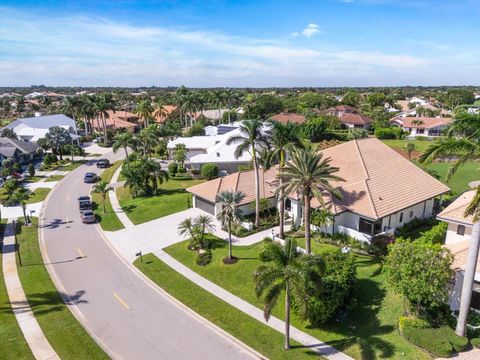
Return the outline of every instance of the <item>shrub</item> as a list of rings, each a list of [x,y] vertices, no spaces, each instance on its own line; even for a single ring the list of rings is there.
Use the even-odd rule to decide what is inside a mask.
[[[480,338],[472,338],[474,339],[470,339],[472,340],[470,341],[473,346],[478,349],[480,349]]]
[[[203,164],[201,168],[201,175],[209,180],[218,176],[218,174],[219,170],[217,165],[212,163],[205,163],[207,164]]]
[[[178,170],[178,165],[175,163],[173,162],[168,165],[168,172],[170,176],[175,176]]]
[[[190,171],[192,175],[200,175],[200,173],[201,173],[199,169],[191,169]]]
[[[238,165],[237,169],[238,171],[239,172],[252,170],[253,168],[254,167],[250,164],[246,164],[248,165]]]
[[[200,266],[205,266],[209,264],[211,262],[212,258],[212,251],[209,249],[208,249],[203,252],[198,254],[195,261],[196,261],[196,264]]]
[[[368,133],[367,130],[363,129],[352,128],[349,132],[348,131],[347,138],[348,140],[352,140],[357,139],[364,138],[368,137]]]
[[[18,163],[14,163],[13,166],[13,170],[18,173],[21,173],[22,172],[22,168],[20,164]]]
[[[178,173],[185,174],[187,172],[187,168],[186,170],[185,166],[181,165],[182,166],[178,166]]]
[[[376,128],[374,132],[375,137],[379,139],[401,139],[403,134],[403,130],[401,128],[397,127],[391,127],[387,128]]]
[[[369,252],[377,257],[383,257],[387,255],[388,253],[388,245],[392,243],[394,241],[393,240],[392,236],[386,235],[376,235],[371,239],[369,248]]]
[[[419,141],[428,141],[428,138],[424,136],[416,136],[415,139]]]
[[[437,357],[451,357],[453,350],[452,345],[448,339],[441,336],[439,336],[438,329],[426,328],[409,326],[408,324],[403,324],[402,335],[409,341],[415,345],[420,347],[426,350]]]
[[[27,168],[27,170],[29,174],[30,177],[33,177],[35,174],[35,168],[33,164],[31,163],[30,163]]]
[[[93,137],[90,135],[84,135],[86,136],[81,136],[79,139],[80,142],[83,143],[87,142],[91,142],[93,141]]]
[[[421,235],[417,240],[418,241],[429,244],[442,244],[444,243],[448,225],[446,222],[441,222],[431,228],[430,230],[422,232]]]
[[[170,178],[173,180],[192,180],[192,177],[187,175],[175,175],[177,176]]]

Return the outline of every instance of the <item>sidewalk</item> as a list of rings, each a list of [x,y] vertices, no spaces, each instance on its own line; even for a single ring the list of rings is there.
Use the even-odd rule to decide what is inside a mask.
[[[281,320],[272,316],[268,322],[264,321],[263,311],[227,291],[196,273],[179,262],[162,250],[154,251],[155,255],[173,269],[202,288],[243,312],[259,321],[276,330],[283,333],[285,328],[285,323]],[[351,357],[343,353],[315,338],[291,326],[290,331],[291,338],[321,355],[331,360],[354,360]]]
[[[114,173],[110,182],[110,185],[113,186],[114,190],[109,192],[109,199],[113,209],[119,219],[125,228],[130,228],[135,226],[128,217],[121,207],[118,200],[114,184],[118,183],[118,178],[120,174],[122,167],[120,166]]]
[[[12,309],[23,334],[32,352],[36,359],[43,360],[60,359],[44,335],[30,307],[20,281],[17,270],[15,240],[13,229],[13,224],[9,221],[5,229],[3,244],[3,269],[6,286]]]

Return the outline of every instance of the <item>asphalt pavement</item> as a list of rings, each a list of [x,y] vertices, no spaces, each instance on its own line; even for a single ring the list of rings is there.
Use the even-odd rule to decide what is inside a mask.
[[[108,245],[97,227],[92,224],[82,224],[77,203],[77,197],[88,194],[92,184],[83,184],[83,176],[85,172],[101,173],[95,166],[96,161],[92,160],[81,166],[65,177],[52,191],[45,206],[40,222],[46,252],[55,278],[76,312],[80,314],[81,323],[92,333],[112,357],[120,359],[250,359],[254,357],[250,352],[180,306],[167,296],[156,290],[131,269]],[[121,156],[110,153],[104,156],[112,161]]]

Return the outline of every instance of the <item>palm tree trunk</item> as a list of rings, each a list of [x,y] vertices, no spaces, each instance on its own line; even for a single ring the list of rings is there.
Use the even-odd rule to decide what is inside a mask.
[[[254,168],[255,178],[255,201],[256,199],[255,208],[255,227],[258,228],[260,223],[259,212],[260,207],[259,206],[260,197],[259,178],[259,173],[256,158],[256,154],[254,150],[253,153],[253,157],[252,155]]]
[[[84,123],[85,131],[85,135],[88,135],[88,124],[87,119],[88,118],[84,117]]]
[[[106,145],[108,140],[107,137],[107,127],[105,117],[102,113],[102,122],[104,133],[104,145]]]
[[[231,229],[231,224],[229,221],[228,226],[228,258],[231,259],[232,259],[232,246]]]
[[[285,350],[290,350],[290,345],[289,341],[290,333],[290,296],[289,285],[287,281],[285,289],[285,341],[284,346]]]
[[[279,212],[280,219],[279,224],[279,237],[282,239],[286,238],[285,237],[284,231],[285,213],[285,202],[284,197],[283,180],[281,177],[279,180],[280,189],[279,196],[280,197]],[[280,155],[280,160],[278,168],[279,172],[281,171],[283,164],[283,152],[281,152]]]
[[[106,201],[106,194],[104,194],[102,195],[103,199],[103,213],[106,213],[106,203],[105,205]]]
[[[22,203],[22,209],[24,217],[25,225],[28,225],[26,213],[26,204],[24,203]]]
[[[311,254],[311,236],[310,221],[311,223],[310,216],[310,198],[306,196],[304,198],[305,205],[304,208],[305,209],[304,214],[305,239],[305,247],[307,254]]]
[[[464,277],[461,294],[461,300],[458,319],[455,333],[460,336],[465,336],[466,330],[467,319],[469,312],[471,300],[477,261],[479,253],[480,243],[480,221],[477,221],[473,226],[470,245]]]

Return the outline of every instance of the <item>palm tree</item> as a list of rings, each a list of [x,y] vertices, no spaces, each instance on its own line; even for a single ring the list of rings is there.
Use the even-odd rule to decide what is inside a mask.
[[[461,166],[469,161],[475,161],[480,159],[480,114],[470,114],[463,110],[456,113],[453,121],[449,127],[447,133],[447,137],[439,140],[429,146],[419,159],[421,163],[429,163],[433,160],[449,156],[453,156],[457,159],[450,168],[447,174],[447,179],[451,177],[457,170]],[[461,296],[461,300],[458,319],[456,329],[456,333],[461,336],[465,336],[466,326],[470,305],[476,267],[480,245],[480,188],[477,186],[477,192],[472,201],[467,208],[464,215],[467,216],[473,215],[473,226],[470,245],[464,277]]]
[[[22,209],[24,218],[25,224],[28,225],[28,222],[26,213],[26,209],[27,201],[29,200],[31,193],[28,189],[22,187],[17,189],[13,195],[15,200],[15,201],[19,203]]]
[[[266,182],[265,177],[266,171],[270,170],[274,164],[275,158],[275,152],[269,147],[265,147],[260,149],[257,153],[257,161],[259,166],[261,166],[262,171],[263,198],[265,202],[266,195],[266,191],[265,186]]]
[[[210,248],[209,247],[209,242],[205,241],[205,237],[206,233],[210,233],[214,231],[216,227],[211,216],[204,214],[199,214],[194,220],[195,225],[198,226],[199,230],[200,238],[200,245],[202,249]]]
[[[298,252],[295,240],[287,239],[283,246],[270,240],[266,242],[260,252],[260,258],[267,263],[259,266],[255,271],[253,275],[254,287],[255,293],[259,299],[263,295],[264,311],[264,318],[268,321],[274,308],[283,292],[285,292],[285,303],[284,307],[285,315],[285,335],[284,346],[285,350],[290,350],[290,320],[291,300],[293,299],[300,313],[304,313],[307,306],[308,297],[313,287],[317,292],[321,282],[321,276],[324,271],[324,265],[322,259],[315,255],[311,255],[303,256]]]
[[[179,223],[177,227],[177,231],[178,235],[190,238],[190,242],[188,246],[189,249],[193,249],[195,245],[196,241],[197,233],[198,228],[197,228],[195,223],[192,219],[191,217],[190,217],[183,220]]]
[[[406,152],[409,160],[411,160],[411,155],[414,150],[415,152],[416,147],[414,143],[410,143],[405,144],[404,149]]]
[[[62,104],[61,111],[63,112],[67,115],[71,116],[76,123],[78,116],[79,118],[80,114],[82,106],[81,98],[77,97],[68,96],[64,101],[63,106]]]
[[[295,124],[289,122],[285,124],[277,122],[273,122],[272,136],[271,140],[274,147],[275,153],[279,160],[278,169],[280,172],[285,165],[287,154],[287,150],[295,146],[300,146],[301,144],[300,140],[297,134],[297,128]],[[283,186],[283,178],[278,179],[280,183],[279,202],[279,214],[280,218],[279,235],[282,240],[285,236],[284,232],[285,212],[285,203]]]
[[[120,133],[115,135],[113,141],[114,139],[114,142],[112,148],[113,152],[115,153],[121,148],[123,148],[125,152],[127,165],[129,160],[128,157],[128,153],[127,148],[131,145],[133,141],[133,137],[131,133],[129,132],[123,132],[125,133]]]
[[[311,199],[316,198],[324,208],[325,207],[324,196],[333,196],[341,198],[341,192],[330,184],[331,181],[345,181],[341,178],[333,174],[340,170],[330,165],[331,158],[323,158],[323,154],[317,152],[311,147],[295,148],[291,151],[291,159],[277,175],[283,181],[282,185],[277,188],[277,193],[283,190],[286,194],[297,193],[301,195],[304,206],[305,248],[309,255],[311,252],[311,216],[310,212],[311,208]]]
[[[246,195],[242,192],[226,191],[222,191],[217,195],[216,202],[220,202],[222,206],[222,210],[217,214],[217,219],[221,221],[222,226],[227,228],[228,234],[228,259],[232,262],[232,240],[231,235],[232,229],[232,225],[238,223],[240,220],[242,215],[239,206],[242,201]]]
[[[95,105],[95,114],[102,120],[102,124],[104,135],[104,144],[106,145],[108,142],[108,137],[106,120],[109,116],[108,111],[112,111],[115,113],[116,109],[114,101],[111,94],[107,93],[102,93],[96,98]]]
[[[240,134],[231,136],[227,141],[227,145],[234,144],[238,144],[238,145],[235,151],[235,156],[237,159],[245,153],[249,153],[251,155],[254,168],[255,178],[255,227],[260,226],[259,209],[260,196],[259,179],[259,175],[257,159],[257,151],[266,145],[267,139],[270,134],[268,130],[263,130],[263,123],[259,120],[244,120],[239,129]]]
[[[173,157],[176,163],[180,164],[183,169],[184,165],[184,164],[187,159],[187,149],[185,144],[181,143],[177,144],[176,143],[173,153]]]
[[[154,109],[150,100],[148,99],[146,100],[141,100],[137,105],[134,112],[144,121],[144,128],[148,127],[149,120],[152,120],[152,116],[154,112]]]
[[[93,187],[93,192],[96,193],[100,194],[102,198],[103,209],[103,213],[107,212],[106,211],[106,197],[109,191],[114,191],[113,187],[109,186],[109,184],[103,180],[101,180]]]

